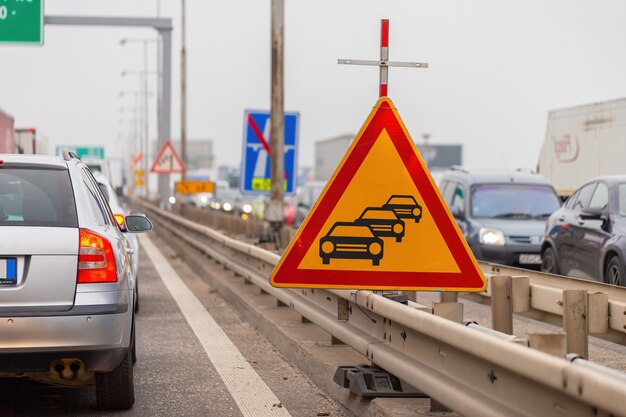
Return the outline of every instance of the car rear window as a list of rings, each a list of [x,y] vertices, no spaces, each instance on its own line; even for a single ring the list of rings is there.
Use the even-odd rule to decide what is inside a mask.
[[[64,169],[3,167],[0,171],[0,225],[27,226],[77,227],[78,223],[73,192],[68,171]]]

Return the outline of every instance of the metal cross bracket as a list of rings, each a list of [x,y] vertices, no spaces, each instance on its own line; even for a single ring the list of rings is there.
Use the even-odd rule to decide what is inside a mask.
[[[388,61],[389,55],[389,19],[381,19],[381,45],[380,60],[364,60],[338,59],[338,64],[358,65],[379,66],[380,68],[380,79],[379,96],[383,97],[387,96],[388,90],[388,67],[400,67],[423,68],[428,68],[428,63],[408,62]]]

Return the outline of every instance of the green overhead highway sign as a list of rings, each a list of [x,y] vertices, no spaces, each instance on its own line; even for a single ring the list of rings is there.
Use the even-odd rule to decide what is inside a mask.
[[[79,147],[72,145],[61,145],[56,147],[56,151],[57,155],[61,155],[62,151],[65,150],[71,151],[76,153],[79,158],[89,158],[104,159],[105,155],[105,151],[104,147]],[[0,0],[0,4],[1,2],[4,0]]]
[[[44,19],[43,12],[43,0],[0,0],[0,43],[43,44],[43,23]]]

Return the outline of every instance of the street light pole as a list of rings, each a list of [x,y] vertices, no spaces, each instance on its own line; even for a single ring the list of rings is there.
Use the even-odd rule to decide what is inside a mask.
[[[186,99],[186,24],[186,0],[181,0],[181,76],[181,156],[183,164],[186,167],[187,162],[186,151]],[[182,170],[182,176],[183,182],[186,178],[186,169]]]
[[[144,142],[142,147],[144,152],[142,168],[143,172],[143,195],[146,200],[148,199],[148,169],[149,147],[149,132],[148,109],[148,40],[144,40],[143,44],[144,46],[144,71],[143,75],[144,103]]]
[[[283,60],[284,48],[284,0],[271,0],[271,7],[271,93],[271,128],[270,135],[271,189],[270,200],[266,218],[270,223],[275,234],[276,242],[278,242],[284,219],[283,206],[284,164],[284,87],[283,76],[284,64]]]

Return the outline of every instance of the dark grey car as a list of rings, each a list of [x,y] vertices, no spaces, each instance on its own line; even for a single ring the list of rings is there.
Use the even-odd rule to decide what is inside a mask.
[[[0,291],[0,377],[26,377],[52,384],[75,386],[95,384],[98,407],[105,409],[128,409],[134,404],[133,372],[135,331],[134,326],[134,305],[135,277],[133,270],[132,249],[124,235],[130,231],[146,231],[152,226],[142,214],[126,216],[126,229],[120,229],[100,189],[86,165],[73,155],[66,153],[65,159],[30,155],[0,155]]]
[[[471,171],[457,168],[446,172],[441,179],[439,187],[443,197],[474,254],[477,259],[496,263],[535,269],[539,269],[541,262],[540,250],[547,218],[559,208],[559,200],[553,188],[546,179],[533,173],[500,171],[492,172]]]
[[[561,274],[624,286],[626,282],[625,262],[626,246],[626,176],[607,176],[594,179],[585,184],[568,199],[562,208],[549,217],[545,239],[542,248],[542,270],[552,273]]]

